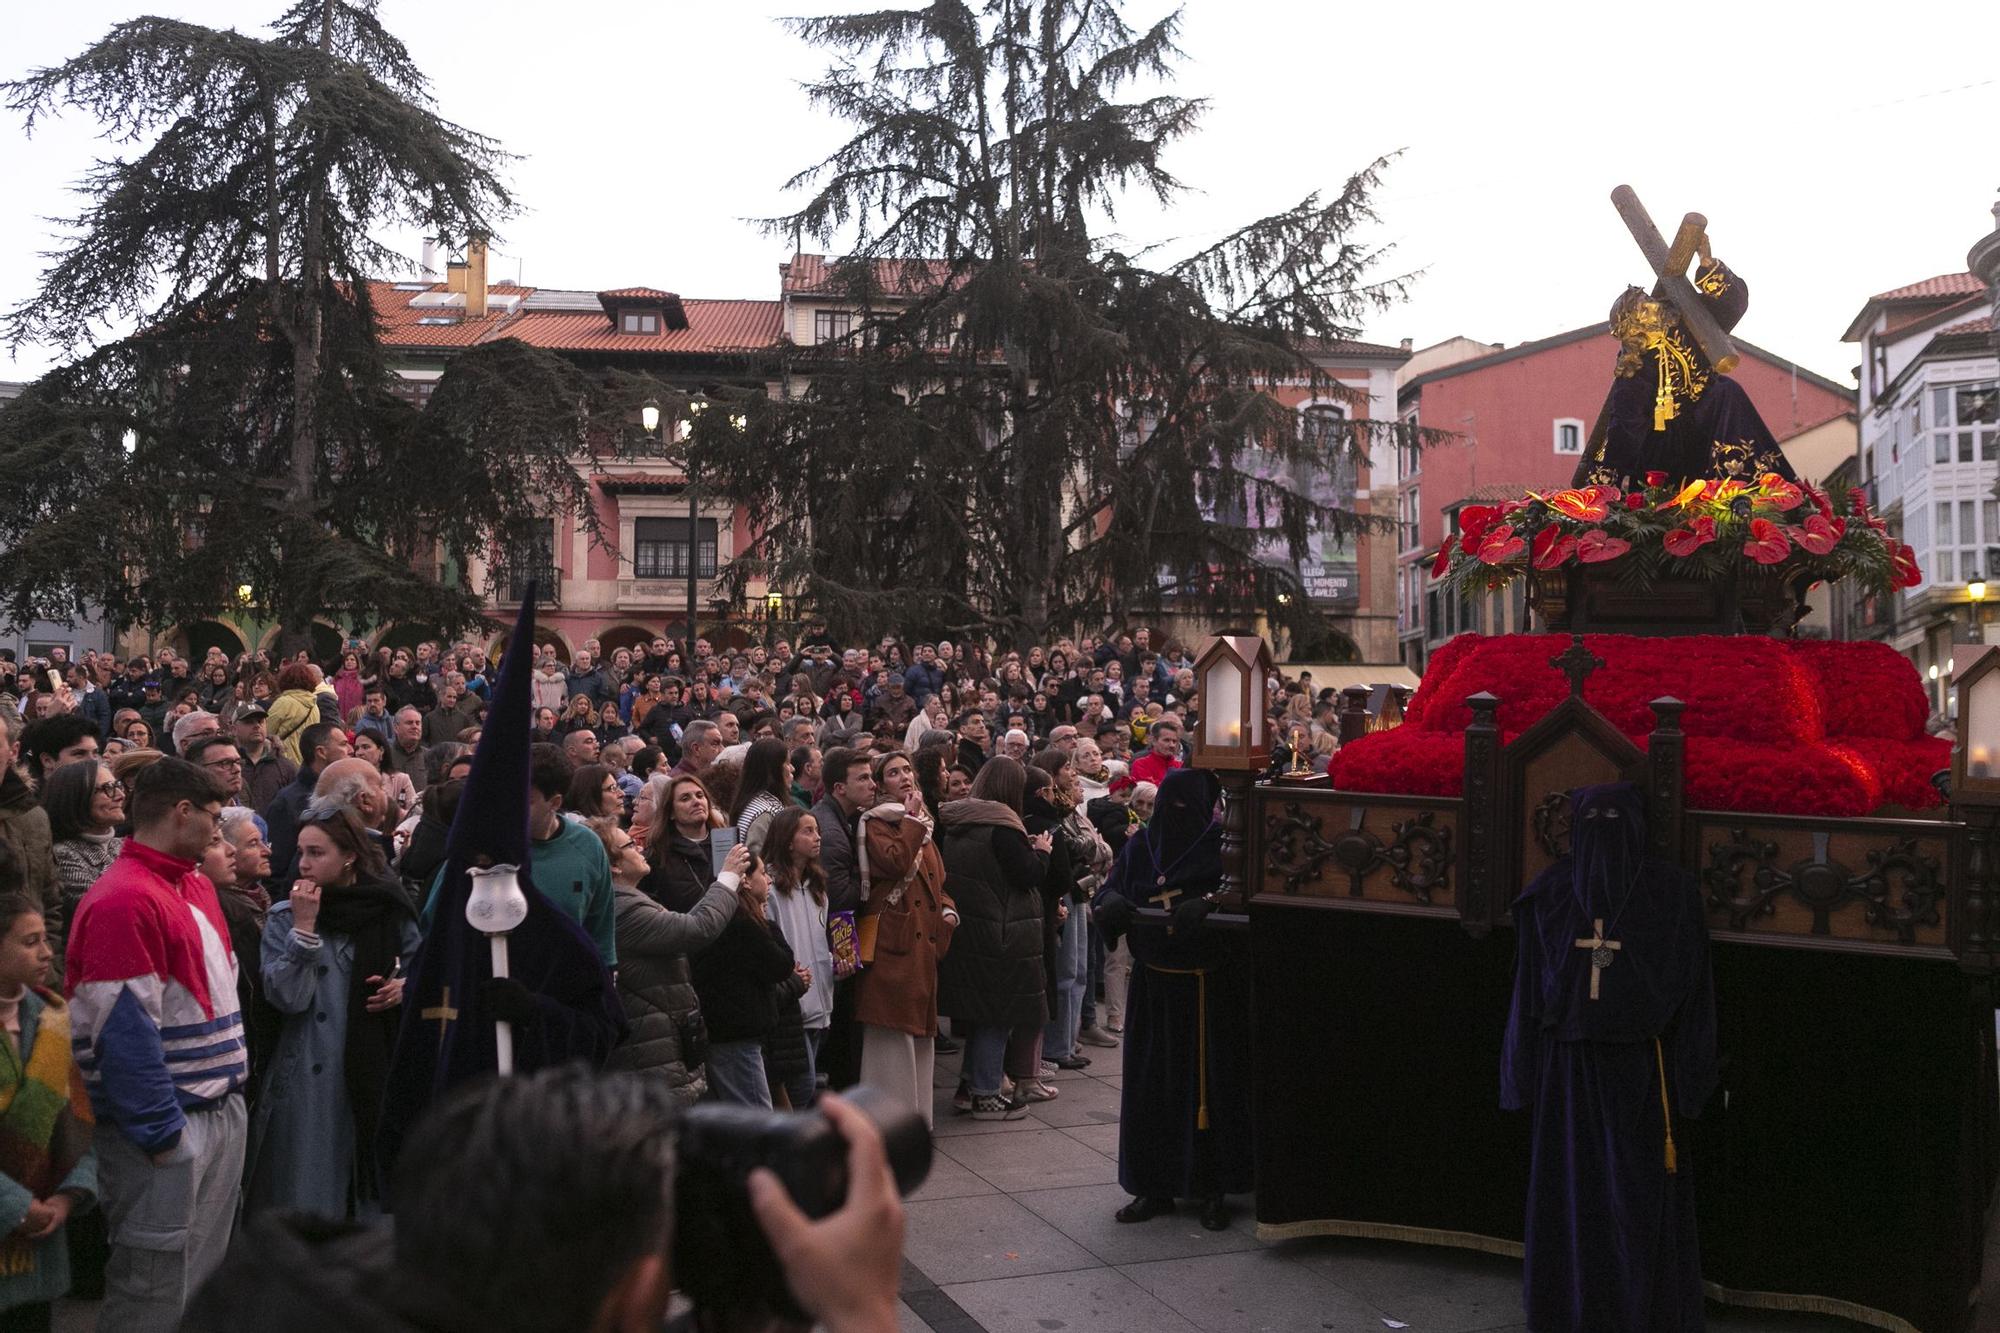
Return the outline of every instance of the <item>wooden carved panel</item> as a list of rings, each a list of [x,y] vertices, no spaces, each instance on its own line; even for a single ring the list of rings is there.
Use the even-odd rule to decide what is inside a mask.
[[[1257,882],[1266,901],[1318,900],[1323,905],[1369,910],[1408,910],[1447,915],[1453,913],[1458,811],[1456,801],[1328,793],[1334,799],[1316,800],[1296,790],[1273,791],[1260,804],[1262,863]]]
[[[1554,862],[1567,847],[1567,794],[1575,788],[1619,781],[1634,776],[1581,732],[1570,732],[1557,738],[1525,761],[1518,778],[1520,823],[1510,832],[1520,850],[1519,883],[1527,884]]]
[[[1950,942],[1952,826],[1918,821],[1754,818],[1702,811],[1695,821],[1699,873],[1711,931],[1727,937],[1817,947],[1861,947],[1875,952],[1942,954]]]

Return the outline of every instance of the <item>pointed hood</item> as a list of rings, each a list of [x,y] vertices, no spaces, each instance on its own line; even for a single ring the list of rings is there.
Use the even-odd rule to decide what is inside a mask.
[[[455,871],[481,862],[519,865],[525,874],[529,860],[528,817],[536,586],[529,585],[504,655],[497,687],[493,690],[466,786],[447,840],[445,863]]]

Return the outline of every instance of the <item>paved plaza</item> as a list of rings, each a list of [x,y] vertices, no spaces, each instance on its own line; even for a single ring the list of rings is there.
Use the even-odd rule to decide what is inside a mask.
[[[1480,1254],[1378,1241],[1323,1239],[1266,1243],[1255,1238],[1249,1197],[1240,1198],[1230,1230],[1207,1233],[1190,1212],[1133,1226],[1117,1224],[1111,1215],[1127,1197],[1116,1183],[1120,1051],[1093,1050],[1090,1070],[1056,1075],[1060,1095],[1017,1122],[978,1122],[950,1113],[958,1057],[941,1057],[937,1080],[937,1157],[928,1183],[909,1201],[903,1327],[910,1333],[1364,1333],[1406,1328],[1415,1333],[1523,1332],[1518,1261]],[[1711,1305],[1708,1326],[1717,1333],[1854,1333],[1862,1326],[1831,1318],[1737,1310]],[[1976,1325],[1980,1333],[2000,1330],[1990,1310]],[[1989,1252],[1987,1272],[2000,1272],[2000,1256]]]

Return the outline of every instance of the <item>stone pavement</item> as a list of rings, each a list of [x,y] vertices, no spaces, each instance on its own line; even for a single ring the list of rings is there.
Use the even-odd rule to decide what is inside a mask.
[[[1135,1225],[1118,1225],[1111,1214],[1128,1198],[1115,1182],[1121,1051],[1088,1050],[1095,1062],[1087,1072],[1058,1074],[1059,1097],[1013,1122],[977,1122],[950,1112],[958,1057],[941,1057],[937,1078],[936,1157],[930,1179],[907,1203],[904,1333],[1297,1333],[1372,1333],[1405,1328],[1417,1333],[1523,1333],[1519,1261],[1480,1254],[1380,1241],[1325,1239],[1264,1243],[1255,1238],[1250,1198],[1240,1198],[1230,1230],[1211,1234],[1187,1213]],[[1854,1333],[1860,1326],[1827,1317],[1747,1312],[1710,1305],[1708,1326],[1719,1333]]]

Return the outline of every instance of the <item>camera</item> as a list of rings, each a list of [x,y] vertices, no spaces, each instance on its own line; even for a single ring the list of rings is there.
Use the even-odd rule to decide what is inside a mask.
[[[811,1320],[786,1284],[784,1274],[748,1203],[747,1180],[751,1169],[764,1166],[774,1172],[802,1212],[816,1220],[840,1209],[848,1191],[848,1145],[831,1121],[820,1113],[775,1111],[703,1101],[681,1114],[676,1144],[675,1225],[672,1262],[676,1283],[698,1312],[725,1315],[767,1315],[804,1323]],[[878,1126],[898,1191],[905,1195],[922,1184],[932,1164],[932,1134],[919,1117],[864,1086],[840,1094]]]

